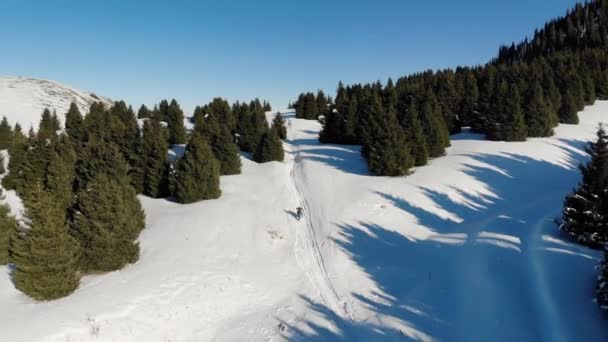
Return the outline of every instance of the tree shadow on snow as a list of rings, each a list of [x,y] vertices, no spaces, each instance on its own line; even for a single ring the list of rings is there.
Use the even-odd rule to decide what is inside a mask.
[[[299,148],[299,152],[295,153],[295,157],[304,160],[309,160],[321,163],[343,172],[350,174],[367,176],[371,175],[369,171],[366,163],[361,154],[361,146],[355,145],[320,144],[317,139],[295,139],[293,140],[287,140],[287,142]]]
[[[559,215],[563,198],[580,178],[576,166],[587,157],[562,147],[567,162],[553,163],[513,154],[476,154],[470,156],[472,162],[465,165],[463,172],[486,187],[487,191],[481,194],[468,189],[450,189],[449,194],[426,188],[419,189],[441,212],[419,206],[394,194],[376,191],[377,195],[405,214],[415,217],[416,225],[431,230],[427,238],[416,234],[413,227],[399,227],[399,232],[367,221],[354,224],[339,224],[340,232],[334,241],[377,287],[370,293],[356,291],[351,293],[356,304],[378,315],[364,323],[354,322],[338,315],[329,308],[306,297],[301,298],[316,315],[332,325],[333,329],[311,319],[294,326],[282,322],[287,328],[284,334],[288,339],[312,341],[429,340],[483,341],[608,340],[608,323],[593,301],[596,274],[594,268],[599,259],[599,253],[572,243],[560,236],[550,214]],[[578,142],[574,141],[566,144],[579,148]]]

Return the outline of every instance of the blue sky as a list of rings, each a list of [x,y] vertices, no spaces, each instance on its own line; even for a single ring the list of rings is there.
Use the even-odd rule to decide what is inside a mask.
[[[216,96],[226,97],[230,100],[247,100],[257,97],[271,101],[274,107],[283,107],[301,92],[322,88],[332,94],[339,80],[349,83],[384,80],[423,70],[483,63],[496,55],[499,45],[522,39],[550,18],[562,15],[577,2],[572,0],[447,1],[379,0],[360,1],[220,0],[213,1],[39,0],[5,0],[0,3],[0,74],[50,79],[116,99],[122,99],[135,106],[155,103],[164,98],[176,98],[188,112]]]

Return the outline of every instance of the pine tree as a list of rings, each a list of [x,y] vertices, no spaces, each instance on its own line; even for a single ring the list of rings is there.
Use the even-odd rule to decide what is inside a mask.
[[[76,164],[76,187],[77,191],[87,188],[87,184],[99,175],[102,174],[106,175],[113,179],[117,179],[122,177],[127,174],[128,166],[117,145],[113,143],[102,140],[95,136],[91,136],[91,140],[86,143]]]
[[[41,139],[48,139],[56,136],[57,132],[60,128],[58,125],[58,120],[55,113],[51,114],[50,110],[47,107],[42,114],[40,124],[39,122],[38,134]]]
[[[71,145],[67,143],[67,139],[62,137],[62,140],[56,143],[50,157],[45,174],[44,185],[46,190],[52,193],[63,209],[66,210],[73,205],[74,197],[75,174],[76,154]]]
[[[408,144],[411,148],[411,156],[413,157],[415,166],[421,166],[426,165],[428,156],[424,133],[418,116],[418,112],[415,105],[412,102],[402,116],[401,121],[401,125],[404,130]]]
[[[70,138],[72,138],[75,142],[82,143],[85,137],[84,126],[84,120],[82,115],[77,105],[72,102],[68,111],[66,114],[65,124],[66,128],[66,132]]]
[[[152,116],[152,111],[145,106],[146,105],[141,105],[141,106],[138,111],[137,116],[138,119],[142,119],[151,118]]]
[[[215,157],[207,141],[200,134],[194,133],[191,137],[183,156],[178,163],[175,178],[175,197],[179,203],[191,203],[202,200],[219,198],[221,196],[220,183],[220,164]]]
[[[159,122],[153,119],[144,121],[141,159],[141,167],[143,178],[143,193],[148,196],[155,198],[163,197],[168,194],[167,165],[167,152],[169,147],[163,133],[163,128]]]
[[[2,184],[5,189],[16,190],[20,185],[22,175],[26,162],[26,137],[23,135],[20,124],[16,124],[15,126],[13,138],[12,142],[8,149],[9,155],[10,156],[8,165],[9,173],[2,178]]]
[[[284,157],[284,152],[281,140],[280,139],[276,130],[270,130],[262,136],[262,138],[253,157],[254,161],[259,163],[263,163],[271,161],[283,161]]]
[[[596,248],[601,248],[608,240],[608,230],[604,227],[608,227],[608,198],[606,192],[606,188],[608,184],[608,137],[601,125],[597,132],[597,140],[589,144],[586,150],[591,156],[590,162],[586,165],[580,167],[583,177],[582,184],[564,199],[564,206],[559,224],[559,228],[578,242]]]
[[[390,111],[383,113],[378,101],[375,116],[380,122],[379,130],[374,133],[369,150],[367,159],[369,170],[374,174],[380,176],[400,176],[408,174],[410,169],[414,164],[414,160],[410,154],[411,149],[407,142],[406,136],[399,125],[395,115]]]
[[[525,100],[525,117],[528,130],[528,136],[533,137],[543,137],[553,135],[553,123],[557,121],[557,119],[551,111],[551,107],[545,103],[543,91],[539,82],[537,80],[530,88]]]
[[[0,204],[0,265],[4,265],[8,264],[9,260],[9,243],[10,239],[16,228],[17,222],[13,216],[11,215],[9,207],[5,204]]]
[[[527,136],[527,129],[523,112],[521,108],[521,99],[517,85],[513,84],[509,87],[509,91],[505,100],[505,106],[504,108],[506,121],[502,122],[501,125],[506,131],[504,137],[506,141],[525,141]]]
[[[11,127],[5,115],[0,123],[0,150],[8,149],[10,146],[12,142],[13,138],[13,132]]]
[[[184,115],[182,110],[179,105],[174,98],[169,105],[167,109],[166,115],[169,129],[169,145],[178,144],[182,144],[186,143],[186,134],[184,124]]]
[[[283,140],[287,138],[287,129],[285,125],[285,121],[282,116],[280,112],[277,112],[274,117],[272,123],[271,129],[276,130],[277,134],[281,140]]]
[[[428,93],[424,101],[420,112],[420,116],[426,140],[426,147],[430,158],[438,157],[444,155],[445,151],[445,147],[449,146],[449,133],[444,121],[443,116],[438,111],[436,101],[432,93]]]
[[[578,120],[577,110],[578,112],[577,103],[573,91],[569,89],[567,89],[562,98],[562,103],[559,112],[559,118],[560,122],[570,124],[578,124],[579,118]]]
[[[599,273],[598,278],[596,291],[596,295],[597,301],[601,309],[608,312],[608,252],[605,251],[603,259],[598,268]]]
[[[81,241],[83,252],[80,262],[81,268],[86,272],[101,272],[118,270],[130,263],[136,262],[139,257],[139,245],[137,241],[139,234],[145,227],[145,216],[134,189],[130,185],[125,173],[117,177],[110,177],[104,173],[96,175],[79,194],[72,225],[73,234]]]
[[[18,227],[13,235],[10,250],[10,257],[15,267],[12,276],[15,287],[32,298],[40,300],[51,300],[66,296],[73,292],[78,287],[80,276],[78,269],[78,263],[81,249],[77,240],[69,234],[64,211],[59,202],[49,193],[42,189],[42,185],[39,182],[37,186],[32,186],[32,191],[26,204],[27,227]]]

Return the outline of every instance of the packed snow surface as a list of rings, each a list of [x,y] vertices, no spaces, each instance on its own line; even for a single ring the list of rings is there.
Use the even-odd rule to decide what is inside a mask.
[[[381,340],[516,341],[608,341],[608,325],[594,301],[595,267],[601,253],[571,243],[559,235],[553,220],[560,212],[563,198],[580,180],[577,164],[588,160],[583,148],[585,140],[592,138],[597,124],[608,115],[608,102],[600,102],[581,113],[581,125],[559,125],[554,136],[520,143],[488,142],[469,132],[454,136],[447,155],[415,170],[411,176],[398,178],[370,177],[357,146],[320,145],[317,140],[320,124],[294,118],[292,113],[286,113],[288,128],[285,163],[256,164],[243,156],[243,174],[222,177],[222,198],[183,206],[167,200],[141,197],[147,216],[147,227],[141,235],[141,261],[118,272],[84,277],[81,287],[70,297],[40,304],[19,293],[10,282],[8,267],[0,267],[0,336],[3,341],[240,341],[322,340],[373,341]],[[299,222],[294,216],[296,207],[303,206],[305,215]]]
[[[56,82],[45,80],[31,78],[8,76],[0,76],[0,116],[6,116],[9,122],[13,125],[18,122],[22,125],[26,132],[30,127],[37,128],[40,117],[44,109],[47,108],[52,111],[56,111],[61,121],[63,122],[64,115],[68,110],[72,101],[76,103],[83,114],[88,112],[90,105],[95,102],[101,102],[107,105],[111,105],[112,101],[104,97],[98,96],[89,92],[84,92]]]

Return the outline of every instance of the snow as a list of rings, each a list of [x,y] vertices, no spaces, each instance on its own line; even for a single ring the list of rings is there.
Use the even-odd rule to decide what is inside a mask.
[[[140,197],[146,212],[147,228],[141,233],[141,260],[121,271],[85,277],[74,295],[52,302],[36,303],[14,289],[6,267],[0,267],[0,329],[3,341],[225,341],[338,340],[361,341],[390,340],[464,340],[469,341],[608,340],[608,326],[593,298],[599,252],[572,243],[559,234],[553,220],[560,212],[563,198],[581,179],[576,165],[588,158],[583,150],[585,140],[593,138],[596,125],[608,113],[608,102],[600,102],[581,113],[581,125],[560,125],[554,137],[512,143],[484,141],[470,132],[455,136],[446,156],[432,161],[406,178],[370,177],[357,146],[319,145],[317,138],[319,122],[295,119],[293,112],[282,112],[288,124],[285,163],[257,164],[243,157],[243,174],[222,177],[222,198],[183,206],[167,200]],[[305,216],[297,222],[294,210],[301,205]],[[169,153],[176,157],[184,148],[178,145]]]
[[[113,103],[110,99],[87,92],[84,92],[56,82],[45,80],[31,78],[8,76],[0,76],[0,116],[6,116],[11,126],[19,121],[25,133],[31,127],[37,129],[41,114],[45,108],[56,111],[60,120],[63,124],[65,114],[68,110],[72,101],[76,103],[83,114],[87,113],[91,104],[95,102],[102,102],[109,107]]]

